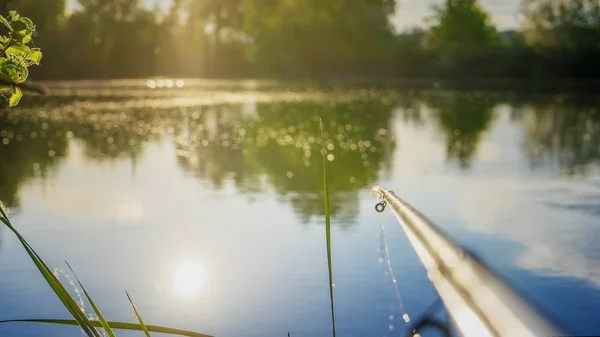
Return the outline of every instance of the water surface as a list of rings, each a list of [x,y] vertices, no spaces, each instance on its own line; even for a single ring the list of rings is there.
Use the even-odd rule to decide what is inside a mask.
[[[438,298],[416,256],[391,214],[376,214],[370,188],[376,184],[392,189],[426,214],[459,242],[473,250],[573,334],[598,334],[600,302],[600,124],[599,97],[580,95],[529,95],[471,92],[285,88],[251,82],[234,85],[188,81],[151,89],[146,81],[52,83],[54,97],[27,97],[18,108],[0,111],[0,198],[10,209],[14,224],[68,283],[63,260],[69,261],[109,320],[136,321],[122,289],[128,289],[148,323],[175,326],[221,336],[310,336],[330,336],[330,324],[320,149],[324,142],[328,152],[333,228],[333,255],[339,336],[400,336],[407,327],[404,317],[415,319]],[[3,227],[0,232],[0,319],[69,318],[13,235]],[[81,336],[75,328],[0,324],[0,335],[31,336]],[[325,122],[325,140],[319,135],[319,117]]]

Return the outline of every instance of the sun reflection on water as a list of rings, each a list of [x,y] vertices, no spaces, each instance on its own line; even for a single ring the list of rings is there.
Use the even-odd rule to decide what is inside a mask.
[[[177,297],[184,299],[192,298],[198,294],[202,289],[204,276],[203,270],[200,264],[194,261],[183,261],[177,268],[173,277],[173,290]]]

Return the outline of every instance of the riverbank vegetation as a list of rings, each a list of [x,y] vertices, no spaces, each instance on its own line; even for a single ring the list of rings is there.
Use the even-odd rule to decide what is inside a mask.
[[[477,0],[446,0],[432,10],[430,19],[424,27],[398,32],[389,21],[399,5],[393,0],[336,0],[326,1],[304,0],[287,1],[241,0],[173,0],[169,11],[146,9],[140,0],[78,0],[74,10],[66,12],[66,0],[10,0],[0,3],[0,12],[17,9],[38,24],[39,44],[45,51],[45,61],[33,75],[39,79],[124,78],[156,76],[228,78],[327,79],[415,79],[434,78],[467,80],[480,79],[515,79],[541,82],[554,79],[592,79],[600,76],[600,3],[596,0],[522,0],[521,25],[510,31],[499,31]]]

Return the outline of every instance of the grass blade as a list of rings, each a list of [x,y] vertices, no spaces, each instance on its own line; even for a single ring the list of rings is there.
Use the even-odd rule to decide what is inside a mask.
[[[327,159],[324,134],[323,129],[323,122],[320,118],[320,124],[322,143],[323,170],[323,174],[325,207],[326,233],[327,255],[329,279],[330,300],[331,308],[331,314],[333,330],[333,336],[336,337],[335,311],[334,308],[334,289],[332,265],[331,233],[331,221],[330,212],[329,191],[327,179]]]
[[[144,331],[148,337],[150,331],[159,333],[189,337],[213,337],[213,336],[185,330],[153,325],[145,325],[139,313],[128,294],[127,295],[141,324],[121,322],[106,322],[100,312],[68,263],[67,264],[98,316],[104,322],[98,321],[91,321],[87,317],[57,278],[34,250],[11,223],[0,201],[0,222],[4,223],[17,237],[33,261],[48,283],[67,309],[73,316],[74,320],[56,319],[36,319],[6,320],[0,321],[0,323],[30,323],[53,324],[73,326],[79,326],[91,337],[101,337],[96,328],[104,328],[111,337],[114,336],[112,329]]]
[[[17,237],[34,263],[54,292],[79,325],[89,337],[101,337],[98,331],[94,327],[88,318],[58,279],[41,258],[28,243],[12,224],[1,206],[0,209],[0,221],[4,223]]]
[[[67,261],[65,261],[65,262],[78,283],[95,312],[102,326],[108,335],[110,337],[116,337],[114,333],[102,314],[84,287],[71,267]]]
[[[146,325],[146,329],[150,332],[174,335],[188,337],[215,337],[210,335],[185,330],[153,325]],[[7,323],[29,323],[50,324],[72,326],[79,326],[78,322],[74,320],[54,319],[23,319],[19,320],[8,320],[0,321],[0,324]],[[138,331],[145,331],[141,324],[135,323],[108,321],[107,323],[112,329]],[[95,327],[103,327],[100,321],[91,321]]]
[[[141,315],[137,309],[130,296],[127,291],[125,291],[128,298],[137,317],[139,321],[142,328],[146,335],[146,337],[151,337],[150,332],[149,332],[147,327],[144,322]]]

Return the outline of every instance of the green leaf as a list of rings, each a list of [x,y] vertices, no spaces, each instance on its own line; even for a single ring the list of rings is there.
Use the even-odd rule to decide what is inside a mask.
[[[35,32],[35,26],[34,24],[29,18],[25,17],[21,17],[20,16],[19,21],[24,23],[27,29],[33,32],[34,30]]]
[[[13,45],[6,50],[5,53],[10,56],[11,55],[30,55],[33,51],[28,47],[24,45]]]
[[[127,291],[125,291],[128,298],[137,317],[143,330],[145,333],[146,337],[151,337],[151,336],[148,329],[143,320],[141,315],[137,309],[130,296]]]
[[[89,337],[101,337],[88,318],[51,270],[12,224],[4,211],[0,207],[0,215],[1,213],[0,221],[4,223],[17,237],[24,248],[40,272],[57,296],[79,325]]]
[[[21,89],[18,87],[14,87],[13,90],[13,94],[10,96],[9,101],[9,106],[12,107],[18,105],[23,95]]]
[[[20,32],[22,31],[17,31],[13,30],[10,35],[10,37],[13,41],[17,41],[18,43],[22,43],[22,41],[24,36],[25,35]]]
[[[25,81],[28,77],[29,73],[29,70],[24,66],[18,65],[18,66],[21,70],[20,76],[18,81],[15,82],[17,83],[21,83]]]
[[[12,10],[9,13],[10,16],[12,21],[17,21],[20,17],[20,16],[16,11]]]
[[[6,26],[11,32],[12,30],[12,28],[10,24],[6,18],[4,16],[0,15],[0,22]]]
[[[27,78],[29,73],[27,67],[17,64],[12,61],[6,61],[0,68],[0,75],[6,79],[11,81],[17,84],[24,82]]]
[[[14,31],[18,31],[19,32],[28,30],[29,26],[28,28],[27,24],[21,20],[18,20],[14,21],[14,19],[11,23],[11,26]]]
[[[35,26],[31,20],[25,17],[22,17],[9,23],[12,29],[11,36],[17,43],[25,44],[31,41],[31,36],[35,30]]]
[[[70,270],[74,276],[79,285],[83,291],[85,295],[95,312],[104,329],[108,335],[110,337],[116,337],[110,326],[107,322],[102,314],[98,308],[95,304],[90,296],[80,281],[71,267],[67,261],[65,261],[65,262]]]
[[[13,30],[10,37],[18,43],[25,44],[31,41],[31,39],[32,31],[26,29],[20,30],[15,30],[17,29]]]
[[[336,337],[336,328],[334,304],[334,287],[332,265],[331,233],[331,216],[330,208],[329,191],[327,177],[327,155],[325,145],[325,141],[323,129],[323,122],[320,118],[320,125],[322,144],[323,169],[323,173],[325,208],[326,232],[327,256],[328,266],[329,284],[330,296],[331,314],[333,330],[333,337]]]
[[[213,336],[204,334],[185,330],[153,325],[146,325],[146,327],[150,332],[166,334],[189,337],[215,337]],[[51,324],[73,326],[77,326],[78,324],[76,320],[53,319],[24,319],[20,320],[8,320],[0,321],[0,324],[7,323],[28,323]],[[141,324],[109,321],[108,324],[113,329],[137,331],[144,331]],[[97,321],[92,321],[92,324],[96,327],[102,327],[101,323]]]
[[[29,56],[27,56],[27,60],[31,61],[32,62],[37,65],[39,65],[43,55],[40,49],[34,48]]]
[[[32,32],[27,32],[29,33],[25,34],[21,40],[21,43],[29,43],[31,40]]]

